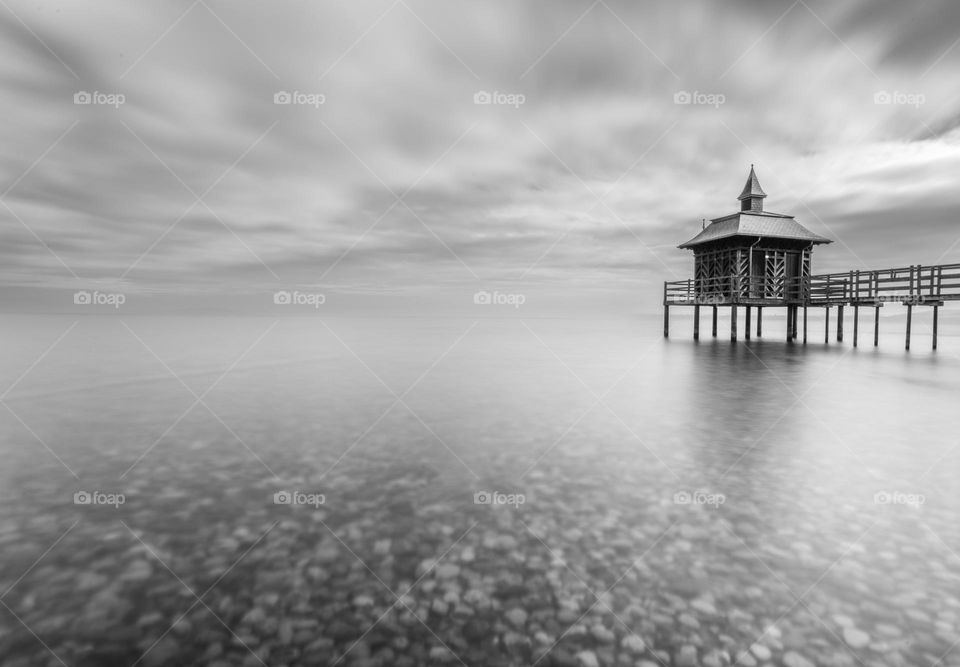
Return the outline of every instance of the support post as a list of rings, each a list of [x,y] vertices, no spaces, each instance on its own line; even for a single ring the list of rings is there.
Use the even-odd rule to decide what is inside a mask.
[[[825,344],[829,343],[829,319],[830,308],[829,306],[825,306]]]
[[[843,342],[843,325],[844,321],[843,312],[844,308],[843,304],[838,306],[837,323],[837,342]]]
[[[746,308],[745,323],[745,327],[744,336],[746,340],[750,340],[751,336],[751,306],[747,305]]]
[[[932,338],[932,349],[935,350],[937,349],[938,326],[938,312],[939,306],[933,306]]]
[[[737,313],[738,309],[736,305],[731,305],[731,341],[737,341]]]
[[[859,305],[854,305],[854,318],[853,341],[853,346],[857,348],[858,342],[859,315]]]
[[[789,342],[791,341],[791,325],[792,311],[792,307],[788,305],[786,308],[786,341]]]
[[[664,328],[664,338],[669,338],[669,306],[665,304],[664,307],[664,320],[663,324]]]
[[[797,340],[797,331],[798,315],[799,311],[798,306],[795,305],[791,307],[792,312],[791,325],[791,336],[792,340]]]
[[[717,326],[718,308],[715,304],[712,308],[712,336],[715,337],[717,336]]]
[[[875,304],[874,333],[874,347],[878,346],[879,332],[879,312],[880,306]]]
[[[807,344],[807,322],[808,312],[807,314],[808,309],[806,305],[804,305],[803,310],[803,344]]]
[[[700,305],[694,305],[694,319],[693,340],[699,340]]]
[[[906,335],[905,344],[905,349],[910,350],[911,329],[912,323],[912,311],[913,305],[908,303],[906,307],[907,307]]]
[[[757,306],[757,324],[756,335],[759,339],[762,335],[762,306]]]

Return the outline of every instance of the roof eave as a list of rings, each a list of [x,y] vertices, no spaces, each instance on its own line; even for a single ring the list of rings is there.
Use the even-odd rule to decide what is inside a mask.
[[[738,232],[715,237],[697,242],[698,235],[684,243],[677,246],[678,249],[691,249],[696,246],[716,241],[732,238],[738,236],[751,237],[770,238],[799,241],[805,241],[815,245],[832,243],[833,241],[824,237],[808,238],[802,238],[786,236],[762,235],[743,233]]]

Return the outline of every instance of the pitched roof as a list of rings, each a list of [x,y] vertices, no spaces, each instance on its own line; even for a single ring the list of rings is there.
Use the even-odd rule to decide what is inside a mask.
[[[678,246],[680,248],[689,248],[709,242],[735,236],[751,236],[790,239],[811,242],[815,244],[832,242],[826,238],[813,233],[800,224],[791,216],[769,212],[747,211],[733,214],[712,220],[710,224],[692,239]]]
[[[738,197],[738,200],[742,200],[750,197],[767,197],[766,193],[762,189],[754,170],[754,167],[751,163],[751,168],[745,185],[741,193]]]

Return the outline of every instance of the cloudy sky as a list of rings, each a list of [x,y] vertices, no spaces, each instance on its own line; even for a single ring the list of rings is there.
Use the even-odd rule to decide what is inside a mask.
[[[78,289],[123,292],[130,299],[233,298],[297,289],[325,293],[329,302],[381,303],[383,299],[466,303],[478,288],[655,307],[662,280],[688,277],[691,255],[674,247],[697,233],[701,220],[732,212],[751,162],[755,164],[771,210],[792,214],[813,231],[836,241],[815,256],[816,272],[960,260],[960,4],[951,1],[739,2],[492,1],[228,2],[213,0],[122,3],[1,0],[0,5],[0,135],[0,285],[6,306],[40,298],[56,305]]]

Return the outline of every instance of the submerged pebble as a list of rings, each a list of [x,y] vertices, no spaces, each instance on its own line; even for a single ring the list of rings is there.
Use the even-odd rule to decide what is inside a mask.
[[[850,647],[857,649],[867,646],[870,642],[870,635],[863,631],[852,627],[845,627],[843,633],[843,638]]]

